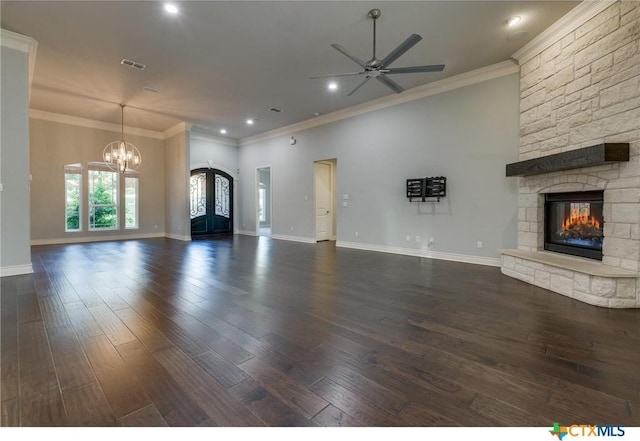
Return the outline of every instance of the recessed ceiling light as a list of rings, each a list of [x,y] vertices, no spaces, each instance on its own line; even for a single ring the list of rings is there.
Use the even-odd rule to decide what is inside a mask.
[[[333,82],[332,82],[328,84],[328,89],[332,91],[334,91],[338,89],[338,87],[337,83]]]
[[[506,22],[506,23],[508,27],[512,27],[516,25],[521,22],[522,18],[521,16],[511,16]]]
[[[220,134],[226,134],[227,132],[227,130],[223,128],[221,129],[220,130]]]
[[[177,14],[179,11],[176,5],[172,3],[165,3],[164,6],[164,10],[168,13],[173,14]]]
[[[248,125],[252,125],[254,124],[254,120],[250,118],[246,120],[246,122]]]

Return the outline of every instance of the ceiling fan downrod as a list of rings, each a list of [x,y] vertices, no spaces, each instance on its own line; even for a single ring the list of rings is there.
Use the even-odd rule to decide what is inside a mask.
[[[370,18],[373,20],[373,53],[372,60],[376,60],[376,23],[377,19],[381,16],[381,10],[379,9],[373,9],[369,11],[368,16]]]

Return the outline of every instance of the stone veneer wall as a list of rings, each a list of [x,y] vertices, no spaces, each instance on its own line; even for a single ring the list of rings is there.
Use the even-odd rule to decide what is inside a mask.
[[[576,149],[606,142],[630,142],[630,158],[629,162],[519,178],[519,204],[518,249],[528,251],[543,250],[543,215],[544,193],[604,189],[604,223],[603,265],[640,272],[640,1],[618,1],[521,65],[520,138],[520,161]],[[551,287],[549,282],[535,283],[534,267],[540,269],[538,264],[519,265],[522,271],[504,267],[502,272],[572,297],[567,279],[561,289]],[[606,286],[607,296],[616,295],[614,285]],[[630,296],[627,281],[623,290],[626,297]],[[574,278],[574,273],[568,272],[562,274],[568,279]],[[640,297],[640,292],[636,292],[636,303]],[[578,280],[580,287],[585,284]]]

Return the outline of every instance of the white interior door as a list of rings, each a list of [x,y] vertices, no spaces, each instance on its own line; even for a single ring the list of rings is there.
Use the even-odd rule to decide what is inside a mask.
[[[316,240],[319,241],[329,240],[331,236],[332,214],[332,187],[331,168],[330,164],[324,163],[315,163],[315,200],[316,222]]]

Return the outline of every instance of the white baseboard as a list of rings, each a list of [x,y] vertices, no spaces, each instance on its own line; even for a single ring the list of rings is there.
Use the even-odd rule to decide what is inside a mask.
[[[3,267],[0,267],[0,277],[14,276],[19,275],[29,274],[33,273],[33,268],[31,263],[24,265],[19,265]]]
[[[70,236],[61,238],[45,239],[37,239],[31,240],[31,245],[48,245],[57,244],[78,243],[95,242],[110,241],[131,240],[153,238],[165,237],[165,233],[146,233],[142,234],[121,235],[107,236],[90,236],[74,237]]]
[[[245,230],[238,230],[237,229],[236,234],[242,235],[253,236],[257,236],[257,234],[255,231]]]
[[[164,237],[177,240],[184,241],[191,241],[192,239],[190,235],[181,235],[169,233],[166,233],[162,236]]]
[[[380,245],[375,245],[358,243],[341,241],[337,241],[335,246],[346,248],[370,251],[381,252],[426,258],[459,262],[499,267],[501,266],[501,259],[469,255],[458,254],[415,249]]]
[[[315,238],[298,236],[294,236],[277,234],[272,234],[271,237],[272,239],[283,240],[298,242],[307,243],[311,243],[315,244],[317,242]]]

